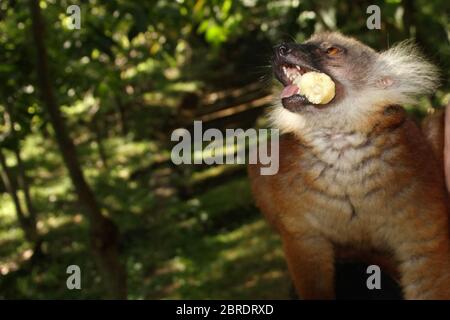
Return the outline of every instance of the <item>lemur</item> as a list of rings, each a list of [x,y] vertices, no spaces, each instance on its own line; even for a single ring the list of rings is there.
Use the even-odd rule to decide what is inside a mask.
[[[431,128],[425,134],[407,115],[402,105],[416,102],[418,95],[434,92],[438,82],[438,71],[411,42],[404,42],[380,53],[358,41],[338,33],[319,33],[302,44],[285,43],[275,47],[272,65],[275,76],[284,87],[279,100],[270,113],[272,124],[282,132],[279,143],[279,172],[274,175],[260,175],[260,165],[249,165],[249,175],[255,201],[267,219],[280,234],[289,271],[298,294],[303,299],[335,299],[334,277],[335,259],[361,259],[378,265],[397,277],[405,299],[450,299],[450,265],[449,202],[443,173],[442,124],[442,116],[437,116],[432,125],[425,124],[424,128]],[[326,73],[335,84],[335,97],[327,104],[314,104],[301,94],[296,79],[309,72]]]

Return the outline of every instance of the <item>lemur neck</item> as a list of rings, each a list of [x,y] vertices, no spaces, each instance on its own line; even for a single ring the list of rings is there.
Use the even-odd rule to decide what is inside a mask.
[[[401,146],[396,145],[396,129],[400,128],[405,121],[406,117],[404,109],[399,106],[386,106],[385,108],[370,117],[369,119],[363,119],[358,126],[354,126],[345,130],[345,128],[322,127],[307,131],[302,135],[297,136],[300,143],[307,149],[307,153],[311,154],[322,162],[334,167],[346,170],[357,167],[369,158],[373,160],[379,156],[384,154],[385,149],[390,150],[396,149]]]
[[[347,126],[338,125],[334,126],[308,128],[297,136],[301,143],[306,146],[321,152],[327,152],[327,150],[334,150],[336,151],[354,148],[359,148],[371,144],[374,139],[380,135],[391,134],[394,129],[400,127],[404,122],[406,118],[406,114],[403,108],[397,105],[388,105]]]

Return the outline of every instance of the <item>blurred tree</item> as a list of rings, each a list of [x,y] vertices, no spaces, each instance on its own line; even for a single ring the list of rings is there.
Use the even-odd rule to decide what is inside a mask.
[[[5,186],[12,199],[16,209],[16,213],[20,224],[24,232],[26,238],[33,246],[33,252],[37,258],[41,253],[41,238],[38,233],[37,228],[37,213],[33,204],[30,193],[29,181],[25,171],[21,155],[19,134],[16,127],[21,125],[14,120],[12,111],[8,104],[4,104],[3,120],[5,124],[2,128],[3,133],[0,140],[0,162],[2,170],[2,179]],[[8,166],[4,152],[8,149],[12,150],[16,161],[17,173],[13,174],[12,170]],[[27,215],[22,207],[18,193],[19,188],[23,191],[25,203],[27,210]],[[3,129],[8,128],[8,130]]]
[[[10,167],[7,165],[5,156],[2,149],[0,149],[0,172],[3,184],[10,195],[13,201],[19,223],[23,230],[26,238],[30,243],[34,245],[34,253],[38,255],[40,254],[40,238],[37,231],[36,224],[36,217],[35,212],[29,209],[28,216],[25,212],[20,201],[18,194],[17,185],[17,181]],[[27,203],[28,206],[31,203]]]
[[[104,215],[103,215],[92,191],[85,179],[79,163],[75,147],[67,131],[64,120],[60,111],[54,95],[48,69],[48,62],[47,51],[44,42],[44,21],[42,17],[39,2],[34,0],[30,0],[30,9],[32,18],[33,34],[34,40],[36,44],[38,85],[40,89],[43,103],[46,107],[50,117],[50,121],[55,131],[56,138],[66,165],[80,201],[85,208],[90,224],[90,234],[91,248],[103,281],[105,288],[108,288],[107,293],[111,298],[122,299],[127,298],[126,280],[126,276],[124,268],[120,263],[118,250],[119,232],[113,221]]]

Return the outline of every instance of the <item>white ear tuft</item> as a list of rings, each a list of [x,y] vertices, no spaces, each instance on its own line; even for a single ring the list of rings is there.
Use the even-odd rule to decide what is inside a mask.
[[[413,41],[406,40],[380,54],[377,61],[374,65],[374,69],[371,74],[377,76],[373,80],[375,86],[383,90],[383,94],[386,94],[386,98],[396,103],[406,103],[413,102],[414,98],[419,95],[432,93],[438,85],[439,81],[439,74],[438,69],[425,58]]]

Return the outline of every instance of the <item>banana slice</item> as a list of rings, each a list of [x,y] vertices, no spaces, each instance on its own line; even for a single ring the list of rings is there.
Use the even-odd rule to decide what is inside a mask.
[[[299,87],[299,93],[304,95],[311,103],[318,104],[325,104],[329,102],[334,98],[335,94],[335,84],[329,76],[323,73],[315,72],[308,72],[297,78],[294,83]]]

